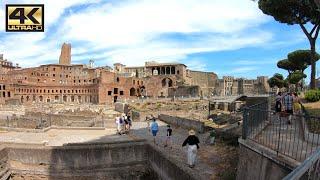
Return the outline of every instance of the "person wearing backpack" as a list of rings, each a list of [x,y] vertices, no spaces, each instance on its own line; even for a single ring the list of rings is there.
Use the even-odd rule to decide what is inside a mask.
[[[283,105],[282,101],[283,103],[283,99],[282,94],[281,92],[278,92],[278,94],[275,99],[275,110],[278,117],[278,120],[280,120],[280,114],[282,111]]]

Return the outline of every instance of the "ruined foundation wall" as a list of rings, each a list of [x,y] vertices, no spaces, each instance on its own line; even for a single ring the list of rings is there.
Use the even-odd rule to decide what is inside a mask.
[[[135,142],[107,144],[83,144],[58,147],[22,147],[8,148],[8,156],[11,175],[14,179],[21,179],[21,177],[27,177],[31,179],[42,177],[45,179],[100,179],[147,179],[156,177],[155,173],[147,166],[148,162],[145,145],[143,141],[137,141]]]
[[[281,179],[291,172],[291,169],[288,168],[279,164],[263,155],[258,153],[252,149],[249,148],[241,143],[240,144],[240,150],[239,157],[240,157],[238,165],[237,176],[237,180],[249,180],[253,179],[268,180],[276,180]]]
[[[172,89],[174,88],[169,88],[168,91],[168,96],[171,97],[199,97],[201,95],[200,92],[201,91],[199,86],[179,86],[178,88]]]
[[[180,164],[142,140],[135,140],[130,142],[96,143],[83,143],[66,145],[61,147],[48,147],[36,145],[12,145],[0,151],[0,161],[0,167],[11,167],[6,172],[13,180],[28,179],[26,180],[43,179],[63,179],[68,180],[103,179],[120,180],[118,179],[146,180],[151,179],[155,180],[159,179],[166,180],[180,180],[178,179],[190,180],[199,179],[187,169],[184,164]]]
[[[211,96],[211,95],[215,88],[218,77],[215,73],[211,72],[209,72],[193,71],[189,70],[189,76],[191,77],[190,81],[190,85],[199,86],[200,88],[200,92],[199,90],[200,96]]]
[[[199,179],[188,173],[183,169],[176,164],[178,162],[174,162],[170,160],[171,159],[167,157],[159,151],[151,146],[152,145],[147,145],[147,151],[149,162],[152,167],[158,175],[159,179],[164,180],[190,180],[194,180]]]
[[[160,114],[158,118],[163,121],[169,124],[170,124],[181,127],[188,129],[193,129],[199,132],[199,133],[203,133],[204,131],[204,124],[203,122],[189,119],[180,117],[166,115],[164,114]]]

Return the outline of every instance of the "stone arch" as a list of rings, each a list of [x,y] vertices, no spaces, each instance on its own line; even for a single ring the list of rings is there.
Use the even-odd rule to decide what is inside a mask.
[[[43,100],[43,96],[39,96],[39,101],[42,102]]]
[[[140,92],[140,96],[145,96],[145,86],[142,86],[139,88]]]
[[[72,94],[71,98],[71,102],[74,102],[75,100],[74,96]]]
[[[21,97],[21,103],[25,102],[24,101],[24,97],[22,95]]]
[[[173,82],[172,79],[168,78],[164,78],[161,83],[162,85],[162,87],[169,86],[167,87],[172,87],[173,86]]]
[[[67,100],[67,96],[65,94],[63,97],[63,101],[66,102]]]
[[[136,96],[136,92],[135,88],[132,87],[130,90],[130,96]]]
[[[29,101],[29,96],[26,96],[26,101]]]
[[[168,87],[172,87],[173,85],[173,81],[169,78],[167,79],[168,85]]]

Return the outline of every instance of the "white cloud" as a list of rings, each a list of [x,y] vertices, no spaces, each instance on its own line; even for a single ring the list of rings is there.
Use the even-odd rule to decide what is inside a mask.
[[[205,63],[204,64],[202,60],[198,60],[194,59],[195,60],[191,60],[185,63],[189,69],[197,71],[207,71],[207,65]]]
[[[244,66],[246,67],[238,67],[231,70],[232,73],[244,73],[256,70],[259,68],[257,67],[250,67]]]
[[[59,48],[64,41],[71,42],[73,47],[72,54],[85,54],[72,57],[76,61],[87,59],[97,59],[99,64],[111,64],[115,62],[120,62],[130,65],[140,65],[149,60],[159,60],[163,62],[186,60],[190,54],[194,53],[237,49],[245,47],[262,45],[271,40],[273,34],[259,30],[259,26],[270,19],[262,14],[255,3],[249,0],[230,0],[226,1],[216,0],[202,0],[200,4],[198,0],[173,0],[151,1],[136,0],[116,1],[112,3],[101,3],[97,6],[93,5],[90,8],[64,11],[71,6],[92,3],[99,3],[100,1],[79,0],[57,1],[42,1],[38,0],[31,3],[45,3],[45,17],[47,32],[53,28],[58,29],[50,34],[42,33],[19,34],[15,35],[7,34],[0,48],[0,53],[4,53],[8,58],[25,66],[38,65],[46,61],[56,59],[56,63],[59,56]],[[180,36],[167,37],[162,36],[175,33]],[[61,17],[64,12],[67,16]],[[57,23],[58,19],[63,21]],[[77,44],[80,41],[84,43]]]

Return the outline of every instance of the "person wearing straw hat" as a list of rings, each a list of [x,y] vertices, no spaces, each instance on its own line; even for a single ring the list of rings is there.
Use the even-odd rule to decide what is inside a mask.
[[[182,145],[182,146],[186,146],[188,143],[188,156],[187,154],[188,164],[190,168],[193,168],[195,166],[195,162],[197,153],[197,149],[199,149],[199,145],[198,145],[200,142],[198,138],[195,134],[195,132],[192,128],[189,132],[189,135],[185,140]]]

